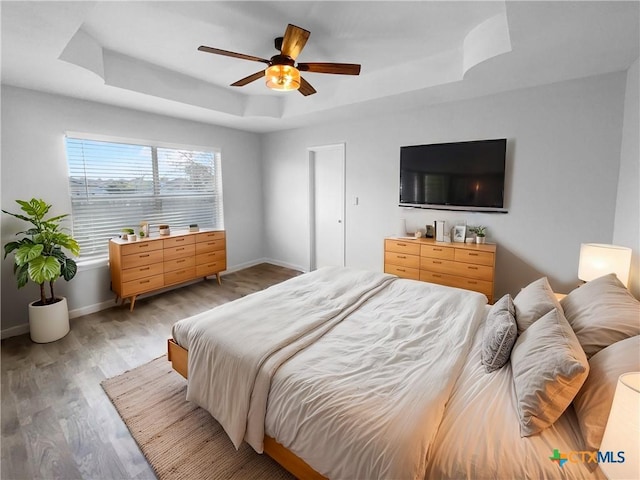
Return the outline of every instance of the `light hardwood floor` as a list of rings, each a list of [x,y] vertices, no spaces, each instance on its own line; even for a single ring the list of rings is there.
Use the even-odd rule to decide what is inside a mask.
[[[300,272],[268,264],[262,264],[244,270],[224,275],[221,286],[213,279],[137,300],[134,311],[129,313],[128,304],[71,320],[71,333],[60,340],[49,344],[34,344],[26,334],[1,341],[1,476],[2,480],[45,479],[154,479],[155,475],[100,385],[101,381],[143,364],[166,353],[166,342],[174,322],[295,276]]]

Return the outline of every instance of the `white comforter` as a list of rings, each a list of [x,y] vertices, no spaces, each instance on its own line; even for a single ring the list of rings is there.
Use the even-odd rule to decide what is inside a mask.
[[[244,437],[258,452],[262,450],[263,429],[321,473],[332,478],[424,478],[429,453],[451,391],[464,363],[476,330],[481,319],[486,298],[477,293],[402,279],[378,273],[328,268],[300,276],[266,290],[177,323],[174,327],[174,338],[189,351],[189,375],[188,398],[207,409],[223,426],[237,447]]]
[[[251,434],[247,439],[255,450],[262,453],[264,419],[271,375],[281,364],[301,349],[311,344],[396,277],[390,275],[349,269],[325,268],[290,280],[177,323],[173,329],[174,338],[189,351],[188,362],[189,379],[186,399],[208,410],[223,427],[237,449],[249,428]],[[248,425],[249,418],[254,420]]]

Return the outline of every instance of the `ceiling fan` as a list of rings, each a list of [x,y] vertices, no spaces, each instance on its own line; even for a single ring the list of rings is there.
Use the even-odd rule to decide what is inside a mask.
[[[359,75],[362,66],[358,64],[342,63],[295,63],[296,59],[304,47],[310,35],[309,31],[291,24],[288,24],[284,37],[277,37],[274,42],[275,48],[281,52],[267,59],[206,46],[197,47],[200,51],[268,64],[266,68],[235,82],[231,86],[241,87],[266,76],[266,83],[269,88],[276,90],[299,90],[302,95],[307,96],[317,92],[305,79],[300,76],[300,71],[305,72],[347,75]]]

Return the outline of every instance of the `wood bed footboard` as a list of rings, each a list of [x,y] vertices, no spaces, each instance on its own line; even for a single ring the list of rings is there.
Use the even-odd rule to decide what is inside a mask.
[[[303,460],[271,437],[265,435],[264,440],[264,452],[297,478],[303,480],[328,480],[324,476],[318,473]],[[168,359],[172,364],[172,368],[184,377],[188,379],[188,351],[179,345],[172,339],[168,339]]]

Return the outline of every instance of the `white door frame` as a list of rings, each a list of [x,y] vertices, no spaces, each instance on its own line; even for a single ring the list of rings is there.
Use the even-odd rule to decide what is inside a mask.
[[[309,271],[316,269],[316,243],[315,220],[315,181],[314,177],[315,171],[315,154],[319,151],[341,149],[342,172],[340,191],[342,196],[341,201],[342,205],[340,210],[342,226],[342,265],[345,266],[346,256],[346,159],[345,155],[346,147],[345,143],[332,144],[308,147],[309,183],[308,192],[309,190],[309,237],[310,241],[309,260]]]

